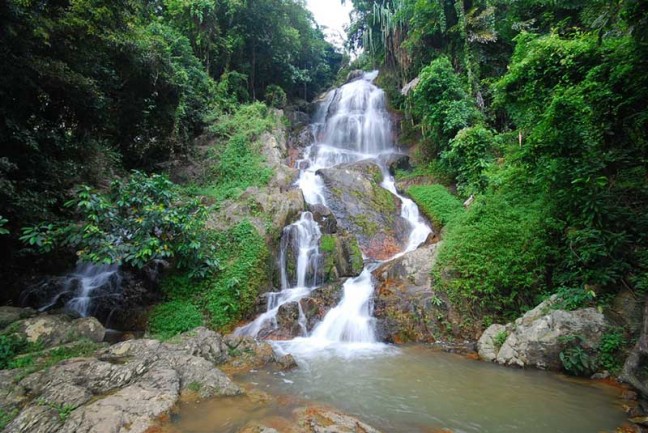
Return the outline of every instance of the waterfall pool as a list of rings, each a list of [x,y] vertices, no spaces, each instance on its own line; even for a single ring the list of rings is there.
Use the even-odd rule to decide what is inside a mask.
[[[612,432],[625,420],[618,389],[608,385],[543,371],[506,368],[417,345],[398,348],[387,346],[373,350],[355,350],[353,359],[326,350],[306,358],[298,357],[299,367],[290,372],[253,371],[236,379],[270,395],[266,398],[241,398],[219,399],[183,405],[168,427],[172,433],[237,433],[247,422],[254,421],[277,427],[283,419],[290,419],[292,410],[311,404],[328,405],[358,418],[385,433],[429,433],[433,432],[476,433],[579,433]]]

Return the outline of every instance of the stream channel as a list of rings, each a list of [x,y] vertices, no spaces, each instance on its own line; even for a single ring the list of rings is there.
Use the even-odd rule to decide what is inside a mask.
[[[547,372],[505,368],[434,350],[421,345],[396,347],[379,342],[375,334],[375,320],[372,316],[373,285],[371,273],[382,261],[364,256],[365,268],[359,275],[344,282],[342,299],[311,332],[306,329],[304,315],[299,306],[300,336],[291,340],[271,342],[277,352],[293,354],[299,368],[285,372],[258,370],[236,377],[241,384],[270,394],[271,398],[242,397],[182,405],[178,413],[172,417],[171,430],[184,433],[236,433],[251,419],[276,426],[282,418],[290,418],[292,409],[314,403],[328,405],[353,415],[386,433],[447,431],[460,432],[588,433],[614,430],[624,419],[617,389],[590,381],[585,381]],[[409,234],[391,260],[415,249],[426,241],[431,231],[412,201],[398,194],[385,162],[395,152],[390,118],[386,108],[384,92],[372,83],[378,72],[372,72],[329,92],[318,105],[312,124],[315,143],[304,150],[303,160],[299,161],[300,175],[296,182],[309,205],[327,205],[326,185],[316,171],[370,159],[380,166],[383,176],[381,186],[400,199],[400,216],[409,226]],[[319,244],[321,232],[311,213],[305,211],[298,220],[284,229],[279,260],[282,270],[280,291],[268,294],[268,310],[252,322],[236,331],[239,335],[259,336],[261,330],[278,326],[276,316],[281,305],[299,300],[318,287]],[[291,268],[287,264],[288,259],[297,261]]]

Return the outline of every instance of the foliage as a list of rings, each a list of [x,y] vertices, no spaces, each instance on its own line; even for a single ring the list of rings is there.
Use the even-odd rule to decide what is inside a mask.
[[[591,288],[583,287],[565,287],[564,286],[557,288],[556,293],[557,295],[556,308],[568,311],[572,311],[577,309],[586,307],[594,301],[596,297],[596,293]]]
[[[216,124],[211,127],[211,131],[223,142],[222,148],[215,149],[212,157],[216,159],[209,178],[205,180],[205,185],[198,189],[199,193],[215,197],[219,200],[237,197],[250,186],[264,186],[272,176],[272,170],[266,166],[265,162],[259,151],[260,144],[259,139],[263,133],[269,131],[277,124],[278,120],[275,113],[260,103],[241,106],[234,114],[222,116]]]
[[[0,408],[0,429],[4,429],[18,414],[20,410],[16,409],[8,411],[4,408]]]
[[[75,198],[65,205],[78,211],[80,223],[57,226],[50,224],[24,228],[21,239],[29,245],[37,247],[46,252],[59,245],[75,248],[79,260],[109,264],[126,264],[141,268],[153,260],[160,259],[177,259],[178,267],[191,268],[193,272],[206,273],[216,265],[213,256],[214,247],[205,243],[203,229],[205,209],[198,201],[183,202],[175,185],[164,175],[146,175],[135,170],[127,180],[114,180],[107,195],[100,193],[87,186],[80,187]]]
[[[280,87],[276,85],[269,85],[265,90],[265,101],[268,106],[276,108],[281,109],[285,107],[287,103],[287,97],[285,91]]]
[[[622,351],[628,343],[621,328],[610,328],[602,335],[598,350],[598,365],[602,368],[612,372],[618,372],[621,367]]]
[[[506,330],[502,330],[495,335],[493,339],[493,344],[494,342],[495,347],[500,348],[505,342],[508,337],[508,333]]]
[[[149,316],[149,321],[148,326],[151,333],[164,339],[169,338],[175,335],[195,328],[203,324],[203,316],[199,308],[189,301],[175,300],[156,305]]]
[[[445,239],[440,248],[438,261],[434,269],[438,286],[447,292],[455,303],[476,316],[491,315],[507,318],[520,312],[533,303],[546,290],[547,265],[552,253],[547,235],[547,222],[542,196],[531,188],[526,191],[520,190],[517,183],[518,170],[507,170],[494,177],[494,182],[485,195],[478,196],[468,210],[449,224],[446,229]]]
[[[328,253],[333,252],[336,246],[335,238],[331,235],[326,234],[321,236],[320,241],[320,251]]]
[[[11,367],[14,357],[21,353],[26,349],[27,345],[26,341],[10,334],[11,335],[0,335],[0,369],[5,369]]]
[[[424,133],[432,141],[433,145],[431,156],[448,149],[449,142],[460,130],[473,125],[480,121],[481,115],[474,105],[469,95],[465,90],[466,86],[462,81],[460,76],[454,72],[450,60],[446,57],[439,57],[433,61],[420,72],[419,76],[420,80],[412,95],[413,113],[420,120]]]
[[[450,141],[448,150],[442,153],[440,157],[441,162],[445,164],[454,175],[459,189],[465,196],[484,191],[489,181],[485,171],[493,162],[492,148],[494,139],[493,134],[482,125],[461,129]]]
[[[561,341],[565,348],[560,352],[559,357],[566,371],[572,375],[583,376],[592,374],[597,369],[598,365],[597,358],[588,349],[583,346],[583,338],[578,335],[570,335],[561,337]]]
[[[429,218],[436,228],[439,229],[449,223],[455,218],[463,213],[463,207],[461,201],[451,194],[443,185],[436,184],[430,185],[415,185],[411,186],[407,189],[407,193],[415,202],[420,208],[424,215]]]
[[[162,290],[169,301],[155,308],[149,322],[149,330],[166,338],[206,323],[217,329],[228,330],[237,322],[253,311],[256,299],[267,279],[266,269],[269,252],[264,240],[249,222],[244,221],[228,230],[211,234],[210,242],[217,246],[217,258],[222,265],[220,271],[206,278],[193,278],[186,274],[169,275],[163,283]]]

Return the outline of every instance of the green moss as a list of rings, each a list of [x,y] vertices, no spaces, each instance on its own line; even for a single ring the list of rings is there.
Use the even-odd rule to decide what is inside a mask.
[[[438,228],[443,227],[459,215],[461,215],[464,211],[461,201],[450,193],[444,186],[437,184],[431,185],[414,185],[408,188],[407,193],[415,202],[421,210],[432,222]]]
[[[381,213],[385,216],[391,216],[397,212],[397,206],[395,196],[391,193],[385,189],[379,186],[375,186],[373,191],[374,195],[373,201],[378,208]]]
[[[354,273],[360,273],[364,265],[364,261],[362,255],[358,242],[354,239],[348,243],[350,251],[349,252],[350,257],[353,270]]]
[[[320,241],[320,251],[324,252],[325,253],[330,253],[334,251],[336,246],[336,241],[334,236],[327,234],[321,236]]]
[[[376,222],[372,221],[364,214],[360,214],[352,217],[353,222],[362,229],[363,233],[368,236],[372,237],[378,233],[380,229],[380,227]]]

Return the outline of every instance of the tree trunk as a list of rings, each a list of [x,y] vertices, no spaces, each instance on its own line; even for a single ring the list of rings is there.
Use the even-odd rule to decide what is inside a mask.
[[[644,397],[648,397],[648,383],[642,380],[639,376],[646,357],[648,357],[648,296],[645,297],[644,303],[643,322],[639,339],[626,360],[621,374],[620,379],[636,388]]]

